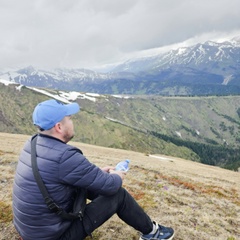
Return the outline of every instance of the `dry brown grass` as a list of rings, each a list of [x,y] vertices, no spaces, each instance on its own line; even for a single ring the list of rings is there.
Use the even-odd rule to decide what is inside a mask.
[[[235,240],[240,239],[240,200],[239,196],[240,192],[240,174],[216,167],[209,166],[185,160],[166,156],[157,158],[134,152],[115,149],[111,149],[72,142],[71,144],[81,148],[88,159],[100,166],[110,165],[114,165],[119,161],[126,158],[131,159],[131,168],[124,181],[124,185],[151,217],[163,225],[171,226],[176,230],[175,240],[183,240],[187,239],[194,240]],[[11,222],[12,217],[11,208],[11,192],[14,173],[18,155],[24,143],[29,136],[0,133],[0,239],[9,240],[18,238]],[[93,233],[93,239],[125,239],[134,240],[139,238],[138,233],[133,229],[114,216]]]

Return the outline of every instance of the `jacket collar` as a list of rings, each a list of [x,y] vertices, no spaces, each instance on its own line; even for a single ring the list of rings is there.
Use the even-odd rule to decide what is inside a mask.
[[[40,133],[38,133],[38,136],[42,137],[47,138],[53,139],[65,144],[66,144],[66,143],[59,139],[52,136]]]

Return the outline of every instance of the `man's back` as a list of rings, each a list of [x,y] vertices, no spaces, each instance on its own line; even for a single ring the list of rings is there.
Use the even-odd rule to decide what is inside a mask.
[[[44,201],[41,193],[34,178],[31,165],[31,145],[29,140],[25,145],[23,150],[21,153],[15,176],[13,192],[13,201],[14,223],[16,227],[23,239],[57,239],[70,224],[68,221],[62,221],[62,219],[54,213],[50,213]],[[72,201],[71,197],[75,189],[63,184],[59,177],[59,166],[62,155],[68,146],[58,140],[44,137],[38,137],[38,145],[37,150],[39,171],[44,182],[48,189],[50,196],[52,196],[57,203],[67,208],[71,208]]]
[[[71,211],[74,199],[76,187],[81,187],[92,191],[96,194],[109,195],[113,194],[118,190],[122,183],[121,179],[116,174],[109,174],[104,172],[86,159],[80,150],[63,142],[60,140],[50,136],[39,134],[36,147],[38,168],[41,176],[50,195],[56,203],[67,211]],[[31,239],[58,239],[62,234],[69,227],[71,222],[63,219],[55,214],[50,212],[47,207],[40,191],[34,178],[31,163],[31,145],[30,140],[25,144],[23,151],[21,152],[15,176],[13,191],[13,203],[14,223],[16,228],[24,240]]]

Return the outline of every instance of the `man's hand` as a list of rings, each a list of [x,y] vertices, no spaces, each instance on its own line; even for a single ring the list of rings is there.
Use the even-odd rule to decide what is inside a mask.
[[[120,176],[122,180],[123,180],[126,174],[126,172],[122,171],[117,171],[116,172],[115,167],[111,166],[107,166],[100,169],[103,171],[111,174],[116,174]]]
[[[111,166],[107,166],[100,169],[105,172],[110,173],[110,171],[115,169],[115,167]]]
[[[122,180],[123,180],[126,174],[126,172],[122,171],[117,171],[113,169],[108,172],[111,174],[116,174],[120,176]]]

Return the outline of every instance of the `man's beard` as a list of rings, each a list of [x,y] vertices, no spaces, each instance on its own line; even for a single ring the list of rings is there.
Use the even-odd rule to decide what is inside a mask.
[[[69,132],[66,132],[63,137],[64,139],[65,144],[66,143],[70,141],[72,138],[73,140],[74,134],[75,133],[70,134]]]

